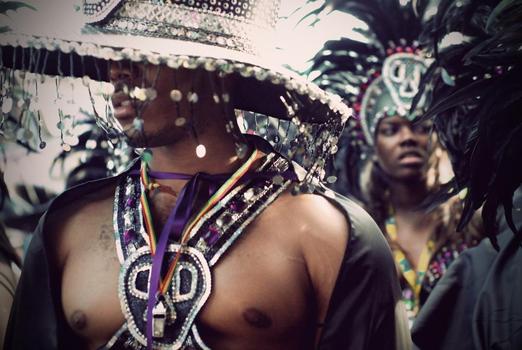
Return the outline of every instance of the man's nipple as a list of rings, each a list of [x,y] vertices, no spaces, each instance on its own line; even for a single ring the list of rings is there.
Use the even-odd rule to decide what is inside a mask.
[[[73,329],[77,331],[81,331],[85,329],[87,325],[87,319],[86,315],[83,311],[77,310],[75,311],[74,311],[70,317],[70,324]]]
[[[270,317],[261,311],[255,308],[247,308],[243,313],[243,317],[250,325],[255,327],[258,328],[268,328],[272,325],[272,321]]]

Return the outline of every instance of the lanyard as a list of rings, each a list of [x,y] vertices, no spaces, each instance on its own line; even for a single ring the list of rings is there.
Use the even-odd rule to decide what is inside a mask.
[[[191,230],[201,217],[206,213],[227,194],[253,165],[261,154],[256,148],[245,163],[229,177],[207,201],[198,214],[189,221],[198,190],[198,186],[205,176],[212,180],[212,175],[195,174],[180,192],[177,201],[164,226],[158,241],[152,222],[152,217],[147,197],[147,189],[151,183],[147,168],[147,164],[143,161],[140,173],[142,184],[142,192],[140,197],[145,225],[148,235],[152,258],[152,264],[149,288],[149,296],[147,312],[147,339],[148,347],[152,348],[153,330],[153,310],[158,303],[161,305],[160,299],[165,294],[169,287],[183,248],[187,241]],[[180,246],[164,277],[161,280],[161,269],[170,234],[180,237]],[[183,174],[171,174],[169,178],[183,178]]]
[[[394,248],[393,251],[394,259],[400,270],[407,282],[413,290],[415,296],[415,300],[418,301],[419,299],[422,283],[425,275],[428,268],[434,244],[433,240],[431,238],[422,250],[417,268],[417,270],[413,269],[409,260],[399,246]],[[390,216],[386,221],[385,229],[391,241],[397,242],[397,226],[394,216]]]

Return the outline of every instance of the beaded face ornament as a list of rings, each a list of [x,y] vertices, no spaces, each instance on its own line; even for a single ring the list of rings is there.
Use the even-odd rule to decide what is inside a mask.
[[[97,122],[107,133],[110,140],[116,141],[124,136],[113,115],[114,93],[123,90],[136,107],[137,113],[132,127],[138,135],[144,127],[140,112],[157,94],[154,84],[140,84],[118,87],[107,82],[111,65],[126,64],[169,68],[175,70],[199,71],[214,77],[213,93],[215,102],[230,110],[228,129],[237,141],[238,156],[246,152],[240,134],[246,132],[264,137],[288,158],[298,161],[307,171],[306,182],[311,183],[313,178],[324,178],[324,163],[337,149],[336,144],[344,123],[351,112],[338,96],[332,95],[286,69],[274,59],[271,42],[279,6],[278,1],[266,0],[208,1],[150,1],[144,0],[106,1],[85,1],[82,10],[86,20],[83,26],[76,28],[69,24],[67,28],[42,28],[36,35],[29,25],[3,35],[0,41],[2,49],[2,100],[7,101],[21,101],[19,110],[3,108],[4,115],[17,122],[27,119],[26,109],[35,109],[29,120],[37,119],[38,105],[28,101],[19,93],[31,85],[32,101],[38,98],[37,87],[44,81],[56,81],[56,104],[61,106],[72,81],[81,81],[82,91],[76,91],[75,96],[82,94],[82,101],[89,101]],[[198,105],[199,91],[182,91],[175,87],[170,95],[173,102]],[[190,115],[178,115],[175,123],[193,134],[194,130],[188,122]],[[233,100],[222,84],[227,79],[233,79],[235,84]],[[204,157],[208,146],[196,142],[195,151],[198,157]],[[69,98],[69,104],[79,103],[80,98]]]

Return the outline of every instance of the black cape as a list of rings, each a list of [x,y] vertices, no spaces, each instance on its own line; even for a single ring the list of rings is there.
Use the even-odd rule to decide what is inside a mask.
[[[486,349],[522,349],[522,250],[521,241],[517,238],[502,219],[500,226],[501,233],[498,237],[500,249],[497,253],[488,239],[484,240],[476,247],[465,251],[451,266],[432,292],[420,312],[412,329],[413,342],[422,350],[435,349],[481,350]],[[522,192],[519,188],[514,205],[513,218],[519,229],[522,224]]]
[[[410,341],[405,314],[401,308],[399,285],[391,252],[379,228],[366,212],[351,200],[337,195],[330,200],[349,218],[351,227],[350,236],[343,261],[331,299],[319,346],[320,350],[347,349],[359,350],[366,349],[409,349]],[[53,242],[52,233],[44,230],[47,214],[66,206],[78,197],[116,181],[118,176],[87,183],[65,192],[54,200],[40,221],[29,248],[13,305],[5,343],[5,349],[21,350],[30,349],[75,349],[71,332],[65,319],[60,302],[60,288],[57,277],[49,263],[50,259],[46,247]]]

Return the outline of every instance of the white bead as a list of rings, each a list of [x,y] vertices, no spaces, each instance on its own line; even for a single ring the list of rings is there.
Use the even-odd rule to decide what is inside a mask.
[[[203,144],[199,144],[196,148],[196,154],[198,158],[204,158],[206,155],[206,148]]]
[[[13,104],[13,100],[10,98],[8,98],[4,100],[2,104],[2,108],[1,108],[3,113],[7,114],[8,113],[12,110]]]
[[[189,92],[187,97],[189,102],[192,103],[197,103],[198,101],[198,97],[197,93],[193,92]]]
[[[146,89],[135,87],[131,94],[131,97],[133,97],[137,99],[142,102],[147,100]]]
[[[183,96],[182,95],[181,91],[176,89],[172,89],[170,93],[170,98],[175,102],[180,102]]]
[[[180,127],[186,124],[186,119],[183,117],[179,117],[175,119],[175,125],[178,127]]]

